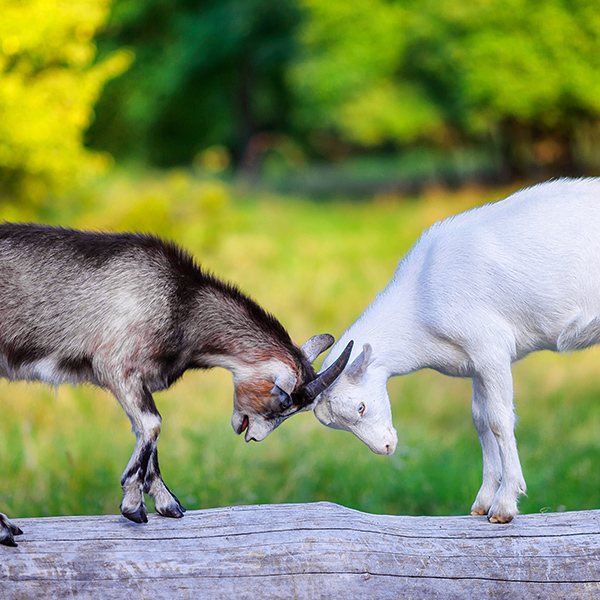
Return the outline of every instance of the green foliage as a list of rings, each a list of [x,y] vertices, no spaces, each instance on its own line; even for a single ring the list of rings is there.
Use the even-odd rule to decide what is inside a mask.
[[[327,2],[304,0],[303,4],[309,15],[305,23],[302,36],[303,54],[291,71],[291,76],[300,96],[300,113],[310,126],[336,127],[347,140],[368,146],[377,145],[388,139],[409,141],[435,133],[443,125],[442,116],[419,82],[397,75],[402,67],[407,50],[407,21],[411,12],[398,3],[379,0],[367,3],[356,1],[331,0]]]
[[[29,202],[40,201],[48,191],[64,189],[86,174],[101,171],[108,158],[84,150],[82,138],[93,116],[93,107],[105,82],[126,68],[130,59],[127,53],[115,53],[99,64],[94,64],[95,53],[94,34],[107,18],[111,0],[23,0],[0,0],[0,141],[0,197]]]
[[[218,144],[227,145],[240,158],[252,136],[265,129],[286,129],[290,98],[284,79],[284,68],[291,54],[294,42],[291,33],[298,19],[298,12],[292,0],[117,0],[110,22],[100,42],[101,48],[106,52],[125,45],[136,54],[136,62],[126,76],[111,83],[98,106],[98,122],[90,132],[91,143],[108,150],[117,156],[131,156],[162,166],[189,164],[199,150]]]
[[[600,119],[600,21],[596,4],[587,0],[568,1],[488,0],[407,2],[376,0],[367,4],[356,0],[302,1],[309,15],[303,29],[303,54],[292,71],[294,82],[313,126],[332,127],[348,140],[368,147],[391,141],[404,144],[420,139],[446,144],[469,140],[495,144],[513,166],[552,165],[567,168],[599,166],[600,162],[590,147],[591,138],[596,151],[600,148],[597,125]]]
[[[304,156],[332,159],[375,149],[388,151],[426,144],[447,150],[454,147],[484,147],[517,175],[589,173],[600,168],[600,23],[595,3],[584,0],[465,0],[373,0],[367,3],[354,0],[117,0],[109,23],[100,40],[102,55],[127,45],[137,58],[127,75],[109,83],[97,107],[98,118],[87,136],[91,145],[125,157],[163,166],[191,164],[199,152],[214,146],[227,148],[236,165],[253,172],[263,159],[292,159],[296,167]]]

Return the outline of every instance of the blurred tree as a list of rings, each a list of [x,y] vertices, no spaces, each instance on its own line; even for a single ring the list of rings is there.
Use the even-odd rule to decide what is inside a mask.
[[[417,77],[407,77],[401,70],[404,65],[410,28],[406,20],[412,15],[405,6],[406,2],[342,0],[302,0],[309,15],[301,34],[303,53],[291,70],[291,78],[299,96],[298,116],[303,126],[308,128],[333,127],[347,140],[367,147],[379,145],[388,140],[414,141],[434,135],[444,126],[443,115]]]
[[[110,0],[0,0],[0,198],[32,202],[40,200],[47,192],[63,189],[83,174],[101,169],[107,158],[84,149],[82,137],[93,116],[93,106],[104,83],[127,67],[129,60],[128,53],[115,53],[100,63],[94,64],[95,55],[94,34],[107,18]]]
[[[160,166],[190,163],[198,151],[214,145],[226,145],[240,161],[253,137],[264,130],[289,130],[290,96],[284,75],[294,47],[294,30],[299,20],[299,12],[293,0],[117,0],[109,25],[100,44],[105,52],[124,45],[135,51],[136,62],[126,76],[110,83],[97,107],[97,121],[88,134],[90,143],[120,156],[132,156]]]
[[[391,142],[403,145],[420,140],[445,145],[475,141],[496,147],[515,174],[530,174],[537,169],[566,173],[600,167],[600,14],[598,3],[592,0],[369,0],[300,0],[308,15],[301,34],[302,54],[289,73],[299,99],[298,121],[305,127],[333,129],[346,140],[369,148]]]

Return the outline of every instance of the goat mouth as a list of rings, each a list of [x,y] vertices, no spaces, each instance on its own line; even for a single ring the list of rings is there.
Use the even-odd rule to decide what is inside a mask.
[[[239,434],[240,434],[246,430],[248,428],[249,424],[249,419],[247,415],[244,415],[241,428],[239,432]]]

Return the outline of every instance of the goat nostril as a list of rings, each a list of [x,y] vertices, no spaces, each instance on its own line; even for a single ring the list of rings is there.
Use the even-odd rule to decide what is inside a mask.
[[[386,454],[389,455],[390,453],[390,446],[388,443],[386,446]]]

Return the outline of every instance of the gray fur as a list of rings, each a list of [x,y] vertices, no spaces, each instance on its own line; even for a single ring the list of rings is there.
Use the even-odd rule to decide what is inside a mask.
[[[279,422],[308,403],[303,397],[304,385],[317,377],[308,359],[292,341],[282,325],[241,292],[202,271],[184,251],[152,236],[85,232],[43,226],[0,224],[0,376],[13,380],[37,380],[56,385],[64,383],[90,383],[112,392],[131,420],[137,443],[121,479],[124,494],[121,509],[123,515],[137,522],[147,522],[144,492],[153,497],[159,514],[181,518],[184,508],[161,480],[156,447],[162,423],[151,393],[167,388],[189,368],[229,367],[239,381],[242,372],[246,389],[265,376],[259,365],[268,362],[271,370],[280,371],[296,385],[291,395],[282,404],[281,397],[265,398],[260,416],[271,431]],[[11,545],[20,530],[0,514],[0,543]],[[236,433],[248,425],[248,413]],[[292,396],[295,407],[290,410]]]

